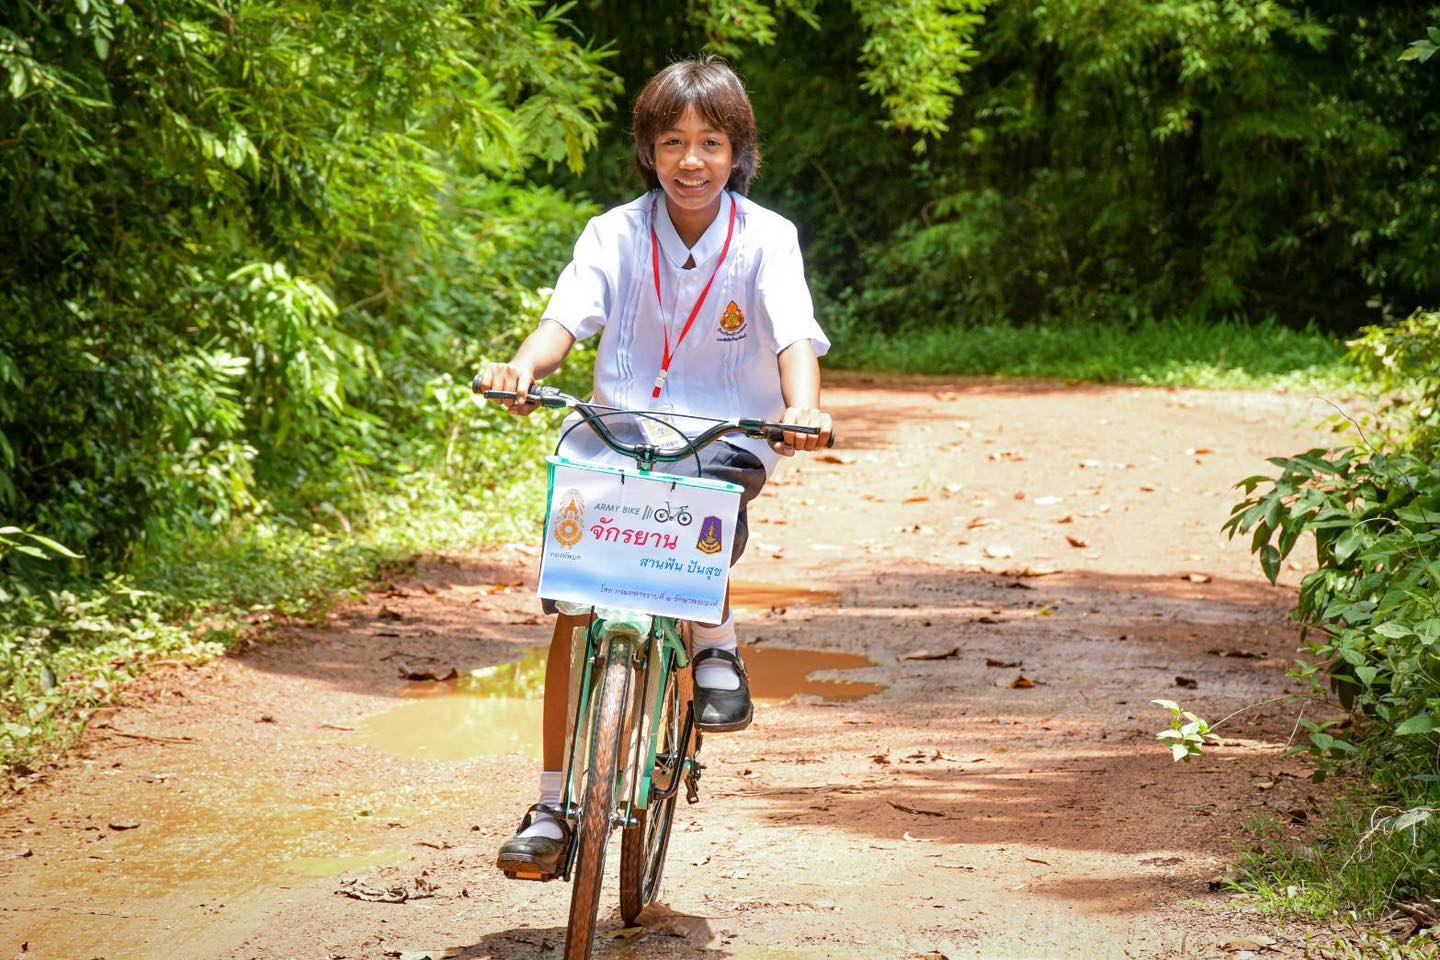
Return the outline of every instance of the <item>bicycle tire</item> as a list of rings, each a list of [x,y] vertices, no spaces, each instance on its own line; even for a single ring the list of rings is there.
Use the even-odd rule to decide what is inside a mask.
[[[603,882],[605,856],[611,828],[620,744],[630,686],[630,645],[612,639],[597,700],[595,728],[580,823],[576,835],[577,848],[570,909],[564,955],[565,960],[590,960],[600,894]]]
[[[658,752],[672,751],[676,759],[670,795],[662,800],[652,800],[648,810],[636,812],[636,823],[623,829],[619,877],[621,912],[625,925],[632,926],[645,906],[653,902],[660,889],[676,803],[684,772],[684,762],[689,752],[689,736],[684,733],[685,712],[691,702],[690,673],[687,669],[673,672],[671,689],[661,713],[660,729],[655,732],[661,745]],[[687,742],[677,742],[683,735]]]

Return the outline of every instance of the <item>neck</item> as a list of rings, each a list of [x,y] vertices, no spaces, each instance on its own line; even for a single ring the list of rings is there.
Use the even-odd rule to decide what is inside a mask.
[[[713,203],[700,210],[694,211],[678,209],[666,195],[667,212],[678,235],[687,248],[693,248],[718,215],[722,206],[723,192]]]

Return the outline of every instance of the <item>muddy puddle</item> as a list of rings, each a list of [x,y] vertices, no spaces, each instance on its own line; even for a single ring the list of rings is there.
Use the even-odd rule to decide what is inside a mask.
[[[781,610],[793,607],[818,606],[841,606],[842,598],[840,591],[819,590],[776,583],[733,581],[730,588],[731,605],[735,608],[753,611]]]
[[[126,898],[153,899],[183,887],[212,896],[232,896],[285,881],[358,870],[403,856],[385,837],[387,822],[400,815],[402,807],[392,802],[377,804],[374,797],[340,796],[298,796],[280,785],[242,788],[202,781],[199,772],[158,789],[137,791],[125,824],[113,825],[57,803],[44,820],[45,852],[53,858],[40,887],[106,900],[121,894]],[[72,838],[50,847],[51,838]]]
[[[539,761],[545,648],[531,648],[516,662],[475,670],[457,681],[414,684],[405,691],[408,702],[358,722],[351,742],[362,742],[394,755],[412,759],[457,760],[517,755]],[[741,648],[749,671],[752,694],[758,701],[780,702],[798,695],[837,701],[853,701],[878,693],[884,685],[838,679],[817,679],[815,675],[875,666],[864,655],[758,646]]]

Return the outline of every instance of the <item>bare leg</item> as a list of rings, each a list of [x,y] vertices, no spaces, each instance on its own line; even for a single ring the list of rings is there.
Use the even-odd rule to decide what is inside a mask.
[[[589,620],[588,615],[576,616],[561,614],[557,618],[547,660],[544,689],[543,726],[543,769],[547,771],[559,771],[563,768],[565,737],[568,721],[569,677],[571,656],[570,643],[573,631],[577,627],[585,627]]]

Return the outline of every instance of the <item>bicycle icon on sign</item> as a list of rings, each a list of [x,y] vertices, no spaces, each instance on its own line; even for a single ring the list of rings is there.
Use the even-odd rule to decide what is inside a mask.
[[[665,506],[654,510],[654,520],[659,523],[666,523],[673,519],[682,527],[691,525],[693,519],[688,510],[688,506],[683,505],[677,508],[672,508],[670,502],[666,501]]]

